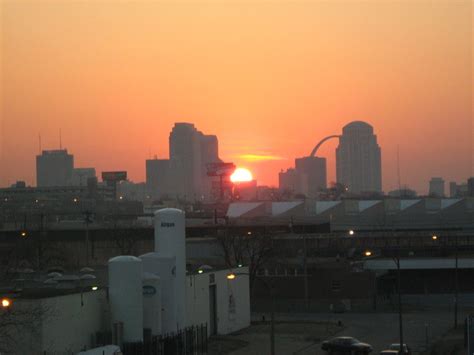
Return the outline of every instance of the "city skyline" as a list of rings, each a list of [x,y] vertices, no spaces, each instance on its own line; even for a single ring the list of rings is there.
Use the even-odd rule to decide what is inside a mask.
[[[473,174],[471,21],[472,7],[469,1],[450,4],[433,2],[362,4],[253,4],[175,4],[169,3],[87,4],[59,2],[38,5],[26,2],[2,2],[2,101],[0,185],[6,186],[18,180],[35,181],[34,160],[38,150],[38,134],[42,135],[43,149],[59,148],[58,131],[62,129],[64,146],[74,153],[78,166],[94,166],[98,171],[127,170],[133,181],[145,181],[143,162],[156,154],[162,158],[168,156],[168,131],[174,122],[191,121],[203,131],[220,137],[220,158],[250,169],[260,184],[278,185],[278,171],[290,167],[294,158],[306,156],[317,141],[328,135],[337,134],[346,123],[356,120],[368,121],[376,130],[382,151],[383,191],[397,189],[397,146],[400,153],[401,184],[427,193],[430,177],[441,176],[447,181],[464,181]],[[318,154],[327,159],[328,182],[335,181],[335,142],[327,142]]]
[[[326,158],[315,155],[328,139],[336,138],[339,142],[335,149],[337,166],[336,170],[337,182],[356,195],[384,193],[390,195],[402,190],[407,190],[409,186],[404,184],[391,191],[381,191],[382,175],[380,168],[382,157],[380,147],[377,143],[377,137],[372,126],[364,121],[352,121],[343,126],[341,135],[332,135],[322,139],[309,155],[295,159],[295,167],[289,167],[286,171],[281,170],[278,175],[278,187],[282,190],[312,198],[317,197],[321,191],[331,187],[336,182],[327,182]],[[166,196],[184,197],[189,196],[210,198],[213,193],[213,183],[208,174],[209,164],[233,164],[224,162],[219,156],[219,144],[217,135],[207,135],[197,129],[194,123],[186,122],[175,122],[169,134],[169,159],[156,156],[145,159],[145,181],[128,180],[133,183],[145,184],[149,195],[155,198]],[[89,177],[98,177],[95,167],[75,167],[73,153],[69,154],[67,148],[63,148],[60,135],[60,149],[42,149],[36,157],[36,186],[83,186]],[[445,187],[437,187],[433,191],[433,182],[444,181],[443,177],[431,177],[426,195],[442,197],[454,196],[458,188],[463,189],[467,188],[467,183],[451,181],[452,189],[449,195],[444,192],[438,192]],[[233,167],[243,171],[253,179],[252,174],[247,168]],[[15,180],[16,184],[23,185],[24,180]],[[188,181],[180,185],[178,181]]]
[[[129,180],[138,183],[146,183],[148,174],[147,170],[148,168],[148,163],[151,162],[157,161],[166,163],[166,165],[164,173],[166,174],[167,167],[170,161],[167,157],[155,155],[148,157],[144,160],[145,164],[143,167],[144,173],[144,180]],[[173,135],[173,133],[177,127],[182,128],[180,127],[190,128],[196,132],[196,133],[204,138],[208,137],[216,141],[212,144],[217,144],[218,137],[215,135],[203,135],[201,131],[196,130],[194,123],[182,122],[175,122],[169,134],[170,140]],[[62,137],[58,136],[59,141],[58,142],[59,146],[56,148],[47,148],[41,147],[41,151],[35,156],[37,161],[46,154],[48,155],[52,154],[63,153],[67,154],[69,149],[62,146]],[[343,181],[336,181],[337,170],[337,166],[322,169],[324,175],[334,176],[334,180],[327,180],[327,187],[330,187],[332,183],[341,182]],[[332,160],[326,157],[318,155],[319,156],[311,158],[309,154],[301,158],[294,157],[296,163],[299,160],[313,159]],[[426,194],[429,194],[431,181],[434,177],[430,177],[431,180],[427,181],[425,185],[421,190],[415,190],[418,192],[423,194],[426,189]],[[367,125],[371,129],[373,128],[365,122],[361,121],[353,121],[348,123],[341,128],[342,133],[344,128],[353,124],[360,124]],[[248,160],[258,164],[260,160],[266,160],[264,159],[259,159],[260,155],[249,155]],[[88,162],[82,162],[85,164],[81,164],[80,163],[81,167],[75,167],[74,171],[89,170],[94,170],[95,172],[95,168],[90,168],[84,167]],[[32,178],[31,185],[38,186],[38,172]],[[17,179],[8,184],[4,187],[8,187],[18,181],[26,181],[27,185],[30,181],[27,180]],[[330,147],[329,150],[333,150],[335,156],[337,154],[337,149],[341,144],[340,142],[334,147]],[[80,160],[74,154],[74,152],[69,152],[72,160]],[[163,189],[168,189],[168,183],[165,182],[161,187],[160,185],[160,191]],[[111,170],[128,170],[123,166],[119,166]],[[403,182],[400,188],[414,187]],[[455,181],[451,181],[454,183],[463,183],[463,179]],[[277,176],[277,183],[274,185],[270,185],[268,186],[278,187],[278,173]],[[319,151],[323,151],[324,143],[319,147]],[[251,165],[251,164],[237,166],[240,168],[245,167]],[[290,162],[286,168],[287,169],[292,170]],[[313,187],[315,191],[319,189],[319,185]],[[173,156],[173,153],[169,150],[168,156]],[[399,185],[393,187],[393,191],[399,188]],[[382,175],[382,187],[384,184],[383,173]],[[389,190],[382,190],[383,192],[388,194]],[[203,164],[199,169],[202,169],[207,164]],[[283,169],[279,171],[280,176],[283,173]],[[279,159],[273,159],[269,158],[268,160],[281,160]],[[36,162],[36,169],[38,169],[38,162]],[[96,169],[99,171],[106,171],[107,170]],[[217,145],[213,149],[218,150]],[[216,155],[216,159],[220,159],[218,155]],[[304,184],[301,186],[306,186],[307,189],[309,187]],[[56,172],[50,171],[50,175],[51,174]],[[211,154],[215,155],[216,153],[212,152]],[[74,177],[75,181],[77,180],[77,177]],[[41,136],[39,144],[41,144]],[[288,159],[280,159],[285,161]],[[360,192],[358,188],[356,192]],[[183,143],[187,142],[184,139]],[[331,171],[331,168],[333,168],[334,171]],[[169,143],[170,147],[171,149],[171,143]],[[342,138],[342,135],[338,136]],[[161,171],[164,168],[160,168]],[[311,196],[314,194],[308,194]],[[262,185],[267,185],[265,184],[259,184]],[[380,146],[378,148],[380,151]],[[196,155],[198,152],[196,150]],[[224,159],[219,160],[223,161]],[[383,157],[382,160],[383,163]],[[257,179],[258,178],[254,176]]]
[[[122,354],[126,355],[297,354],[449,354],[474,353],[474,56],[474,0],[0,0],[0,354]]]

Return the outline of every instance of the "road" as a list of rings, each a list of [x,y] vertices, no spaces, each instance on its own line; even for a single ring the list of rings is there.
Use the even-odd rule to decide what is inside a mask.
[[[319,313],[315,314],[276,314],[276,321],[297,321],[334,322],[341,321],[344,327],[342,331],[337,334],[337,336],[345,335],[354,337],[373,346],[374,350],[372,354],[376,354],[387,348],[390,343],[399,343],[399,332],[398,313],[348,313],[338,314],[330,313],[324,314]],[[403,317],[404,337],[404,342],[410,346],[415,353],[424,350],[426,346],[447,332],[453,325],[453,313],[445,311],[406,312]],[[320,348],[320,343],[306,341],[282,334],[277,334],[276,341],[276,354],[320,355],[325,354]],[[265,354],[269,353],[269,337],[263,334],[256,334],[252,336],[247,336],[245,340],[250,342],[248,346],[232,353],[234,355]],[[467,314],[459,313],[459,326],[463,328],[463,320]],[[261,319],[261,315],[256,314],[252,317],[257,320]]]

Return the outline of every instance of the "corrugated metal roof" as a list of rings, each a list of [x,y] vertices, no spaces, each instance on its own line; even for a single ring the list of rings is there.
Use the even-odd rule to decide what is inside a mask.
[[[412,206],[421,201],[420,199],[415,199],[417,200],[400,200],[400,210],[404,210]]]
[[[453,205],[463,200],[460,198],[456,199],[442,199],[441,202],[441,209],[444,209]]]
[[[376,205],[377,204],[383,202],[380,200],[362,200],[364,201],[359,201],[359,212],[361,212],[367,209]]]
[[[289,202],[273,202],[271,206],[272,212],[272,216],[276,216],[285,213],[294,208],[298,206],[302,205],[303,201],[291,201]]]
[[[340,201],[317,201],[316,204],[316,214],[320,214],[336,206],[342,202]]]
[[[251,211],[256,208],[257,208],[263,204],[262,202],[238,202],[234,203],[231,203],[228,208],[227,215],[230,218],[236,218],[241,216]]]

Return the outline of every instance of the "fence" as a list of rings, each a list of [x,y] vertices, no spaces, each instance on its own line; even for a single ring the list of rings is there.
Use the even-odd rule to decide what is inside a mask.
[[[207,324],[197,326],[191,326],[177,332],[153,337],[149,336],[147,337],[145,332],[145,342],[129,343],[123,343],[122,350],[124,355],[203,355],[207,354],[207,343],[208,339],[207,332]]]

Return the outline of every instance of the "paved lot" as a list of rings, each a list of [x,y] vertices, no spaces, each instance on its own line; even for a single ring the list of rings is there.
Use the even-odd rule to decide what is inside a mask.
[[[377,354],[390,344],[398,342],[399,330],[398,313],[372,313],[362,314],[354,313],[332,314],[277,314],[276,321],[289,321],[296,325],[300,321],[308,321],[322,323],[329,322],[334,324],[341,320],[344,326],[336,335],[346,335],[355,337],[362,341],[370,343],[374,348],[373,354]],[[411,346],[415,353],[425,349],[427,342],[430,343],[447,332],[453,325],[453,313],[445,311],[431,311],[429,312],[413,312],[404,314],[403,320],[404,332],[404,341]],[[325,354],[320,349],[320,343],[325,334],[331,338],[332,329],[325,333],[324,329],[318,328],[311,331],[311,327],[294,326],[295,330],[289,331],[293,327],[289,325],[287,330],[281,329],[277,331],[276,340],[276,354],[280,355],[293,354],[311,354],[316,355]],[[254,326],[247,331],[236,335],[236,339],[247,341],[248,345],[231,352],[234,355],[269,354],[269,326],[261,326],[258,330]],[[463,327],[463,319],[467,313],[459,313],[459,325]],[[254,320],[260,320],[262,315],[253,315]]]

